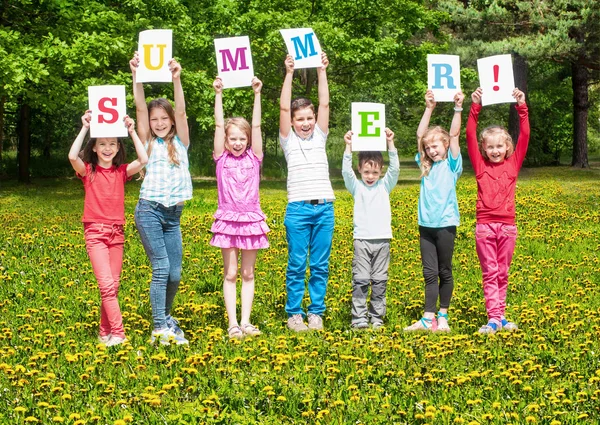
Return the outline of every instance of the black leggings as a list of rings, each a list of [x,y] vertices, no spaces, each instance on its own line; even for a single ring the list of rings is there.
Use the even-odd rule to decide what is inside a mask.
[[[438,296],[440,300],[440,308],[449,308],[453,290],[452,259],[456,234],[456,226],[452,226],[441,228],[432,228],[419,226],[420,238],[420,247],[423,270],[423,275],[425,283],[425,307],[424,311],[427,313],[435,313]]]

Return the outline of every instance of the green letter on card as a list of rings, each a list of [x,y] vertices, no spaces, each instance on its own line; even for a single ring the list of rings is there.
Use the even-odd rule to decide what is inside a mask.
[[[369,133],[369,127],[373,126],[375,120],[379,120],[379,112],[376,111],[372,112],[364,111],[366,112],[358,112],[361,118],[361,130],[357,137],[380,137],[380,127],[375,128],[374,133]],[[373,119],[369,119],[371,115]]]

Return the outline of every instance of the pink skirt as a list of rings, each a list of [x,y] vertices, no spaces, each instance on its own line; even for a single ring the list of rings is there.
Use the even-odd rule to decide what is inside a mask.
[[[270,230],[266,223],[264,214],[252,212],[248,213],[218,212],[215,215],[215,220],[211,228],[213,235],[210,242],[211,245],[222,248],[236,248],[246,250],[264,249],[269,247],[269,243],[266,235]]]

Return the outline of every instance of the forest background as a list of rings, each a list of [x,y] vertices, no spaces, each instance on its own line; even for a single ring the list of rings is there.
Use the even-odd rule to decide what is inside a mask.
[[[376,2],[365,0],[193,0],[126,0],[122,1],[72,0],[3,0],[0,15],[0,177],[29,181],[31,177],[73,175],[66,154],[81,125],[80,117],[87,108],[87,85],[126,84],[128,95],[128,114],[135,116],[128,62],[137,48],[138,34],[141,30],[165,28],[173,29],[174,55],[183,64],[183,80],[192,144],[189,154],[193,176],[214,176],[212,149],[214,94],[212,84],[216,71],[214,38],[249,35],[256,76],[264,81],[262,126],[267,147],[263,173],[267,177],[286,177],[285,161],[278,145],[279,94],[284,74],[285,46],[278,29],[312,27],[330,59],[328,74],[332,109],[328,150],[331,167],[339,168],[344,145],[341,137],[350,127],[350,102],[364,101],[386,103],[387,124],[397,133],[397,144],[404,156],[415,154],[415,132],[424,107],[423,95],[426,89],[426,55],[436,53],[460,54],[463,91],[467,97],[478,85],[475,59],[496,54],[512,53],[516,85],[526,92],[533,132],[526,165],[570,164],[582,168],[589,168],[589,157],[600,153],[600,2],[582,0],[560,1],[441,0],[437,1],[391,0]],[[251,117],[252,95],[251,89],[227,89],[224,96],[225,115]],[[487,107],[481,124],[498,123],[518,132],[515,110],[507,104]],[[294,81],[294,94],[316,98],[316,70],[299,70]],[[172,84],[146,85],[147,98],[165,96],[172,99]],[[452,104],[440,104],[433,121],[448,127]]]

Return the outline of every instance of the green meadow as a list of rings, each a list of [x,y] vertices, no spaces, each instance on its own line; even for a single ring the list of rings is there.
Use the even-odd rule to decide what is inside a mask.
[[[286,241],[283,223],[286,200],[285,181],[266,181],[261,184],[262,207],[268,218],[271,247],[258,255],[253,320],[264,335],[230,342],[222,297],[222,263],[220,251],[208,244],[217,197],[215,181],[194,181],[194,198],[186,204],[182,220],[184,251],[183,277],[174,312],[191,343],[187,346],[154,346],[150,344],[151,314],[148,294],[151,270],[132,220],[140,182],[128,183],[126,198],[126,242],[120,302],[129,343],[108,349],[97,342],[100,297],[85,248],[81,221],[84,188],[76,178],[39,179],[27,187],[5,180],[0,185],[0,424],[9,424],[281,424],[561,424],[600,423],[600,171],[562,167],[523,169],[517,187],[518,240],[510,276],[507,317],[520,325],[518,332],[481,335],[476,332],[486,321],[480,271],[474,241],[476,181],[469,171],[459,180],[458,193],[462,223],[458,230],[454,260],[455,290],[450,312],[451,334],[403,333],[402,329],[420,317],[424,303],[417,227],[418,170],[403,163],[399,183],[391,195],[394,235],[387,299],[387,320],[384,329],[357,332],[350,329],[352,239],[352,200],[340,180],[334,180],[336,221],[324,331],[294,335],[286,329],[285,298]]]

